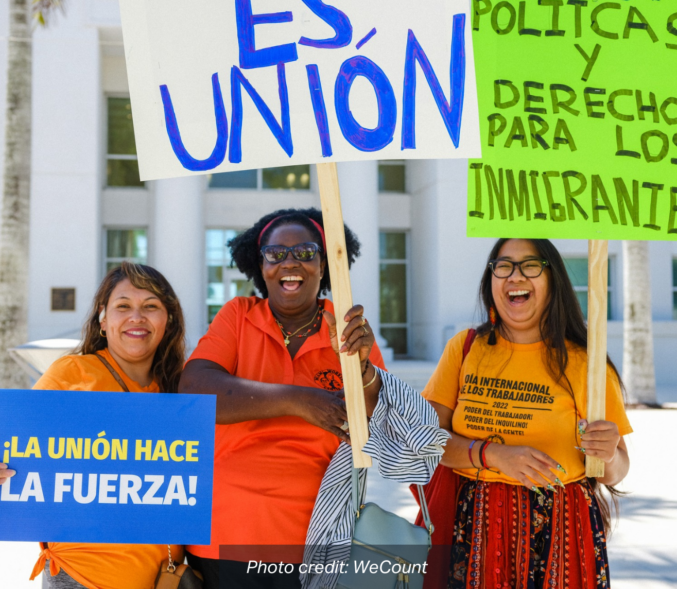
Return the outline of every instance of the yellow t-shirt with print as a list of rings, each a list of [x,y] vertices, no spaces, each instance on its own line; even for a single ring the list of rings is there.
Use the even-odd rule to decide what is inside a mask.
[[[531,344],[514,344],[498,336],[496,346],[487,345],[487,336],[476,338],[463,362],[463,348],[468,334],[467,330],[458,334],[448,342],[437,367],[422,394],[427,400],[436,402],[453,410],[452,432],[467,438],[482,440],[489,438],[496,443],[530,446],[544,452],[564,467],[567,473],[558,477],[565,483],[581,480],[585,475],[584,455],[574,448],[581,445],[576,422],[587,414],[587,352],[574,344],[567,343],[569,358],[565,379],[557,383],[547,368],[546,345],[542,342]],[[611,367],[607,366],[606,407],[606,420],[616,423],[622,436],[632,432],[625,410],[618,378]],[[494,469],[479,472],[481,480],[520,484],[514,479]],[[477,476],[476,469],[458,469],[459,474],[473,478]]]

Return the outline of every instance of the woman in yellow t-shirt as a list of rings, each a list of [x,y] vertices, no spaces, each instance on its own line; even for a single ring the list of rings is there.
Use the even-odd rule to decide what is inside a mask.
[[[625,413],[619,375],[609,359],[607,366],[606,420],[587,423],[587,327],[562,259],[555,247],[547,240],[500,239],[492,250],[480,286],[480,296],[488,318],[476,331],[463,331],[449,341],[434,374],[423,393],[439,413],[440,425],[453,433],[441,463],[460,475],[457,501],[449,498],[456,511],[448,579],[449,589],[472,587],[589,588],[608,587],[608,563],[604,538],[610,516],[606,501],[598,494],[600,483],[611,487],[621,481],[630,469],[624,436],[632,431]],[[606,474],[598,480],[585,478],[585,455],[603,459]]]
[[[83,341],[75,353],[55,361],[36,384],[34,389],[55,390],[111,391],[139,393],[176,392],[184,359],[184,321],[179,301],[167,280],[156,270],[147,266],[123,262],[122,266],[109,271],[95,295],[94,303],[83,331]],[[47,587],[63,589],[147,589],[153,586],[162,561],[168,558],[168,545],[93,544],[41,542],[41,553],[31,578],[35,578],[44,569]],[[179,562],[183,562],[183,547],[171,546],[172,557]]]

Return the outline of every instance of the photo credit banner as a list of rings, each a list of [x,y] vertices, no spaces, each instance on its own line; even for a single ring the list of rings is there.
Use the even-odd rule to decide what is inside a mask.
[[[668,0],[626,0],[615,2],[576,0],[472,0],[472,23],[477,69],[482,159],[471,161],[468,180],[468,236],[497,237],[658,240],[677,240],[677,4]]]
[[[213,464],[216,399],[211,395],[133,394],[69,391],[0,390],[0,418],[4,424],[0,438],[0,456],[17,474],[0,487],[0,541],[31,541],[166,544],[210,544]]]
[[[199,0],[120,0],[126,59],[141,179],[145,180],[266,167],[370,159],[461,158],[480,157],[479,126],[468,0],[426,0],[425,4],[403,0],[337,0],[327,3],[320,0]]]

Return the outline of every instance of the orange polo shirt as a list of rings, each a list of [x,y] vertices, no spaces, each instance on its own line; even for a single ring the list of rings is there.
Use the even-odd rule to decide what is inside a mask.
[[[219,545],[241,546],[270,545],[300,546],[295,562],[301,562],[306,533],[322,478],[339,444],[336,436],[297,417],[281,417],[216,426],[212,530],[211,546],[187,546],[188,551],[203,558],[219,559]],[[273,317],[267,299],[238,297],[228,302],[218,313],[205,336],[201,339],[189,360],[203,359],[217,363],[234,376],[254,381],[338,390],[343,387],[340,363],[331,346],[327,324],[323,319],[319,332],[306,338],[293,360],[285,347],[282,334]],[[381,352],[375,344],[370,359],[374,365],[384,368]],[[327,311],[334,313],[332,302],[325,299],[324,306]]]
[[[587,416],[587,355],[584,349],[567,342],[569,360],[565,374],[571,386],[571,392],[565,382],[556,382],[547,369],[544,343],[514,344],[498,336],[496,346],[488,345],[486,336],[476,338],[463,362],[463,349],[468,330],[458,334],[449,341],[434,373],[423,392],[424,398],[453,409],[452,432],[471,439],[490,439],[496,443],[531,446],[547,454],[565,468],[568,474],[557,473],[565,484],[585,477],[584,455],[574,448],[581,444],[577,432],[577,421]],[[622,436],[632,432],[625,410],[618,378],[611,367],[607,366],[606,391],[606,420],[616,423]],[[519,484],[515,479],[493,469],[479,472],[482,480]],[[475,479],[477,469],[458,469],[458,474]]]
[[[97,544],[75,543],[49,543],[40,543],[41,553],[32,573],[31,580],[43,571],[46,561],[50,560],[50,572],[54,577],[62,569],[75,580],[89,589],[148,589],[153,586],[162,561],[168,558],[168,545]],[[119,384],[100,360],[93,355],[68,355],[55,361],[32,388],[42,390],[66,390],[122,392]],[[107,350],[97,352],[106,359],[117,372],[132,393],[158,393],[160,387],[154,382],[144,388],[128,377]],[[172,546],[173,559],[183,563],[183,546]]]

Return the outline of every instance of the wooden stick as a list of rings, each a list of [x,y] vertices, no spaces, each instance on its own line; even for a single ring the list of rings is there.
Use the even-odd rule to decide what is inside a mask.
[[[605,419],[606,392],[607,348],[608,255],[608,240],[589,240],[588,249],[588,378],[587,420],[589,423]],[[604,477],[604,463],[601,459],[587,456],[586,461],[586,477]]]
[[[353,305],[348,262],[337,170],[336,163],[323,163],[316,166],[317,170],[327,248],[328,265],[332,284],[332,296],[334,304],[339,338],[346,326],[345,315]],[[372,466],[371,457],[361,451],[369,437],[360,361],[358,355],[349,356],[341,353],[340,358],[343,378],[354,465],[359,468]]]

